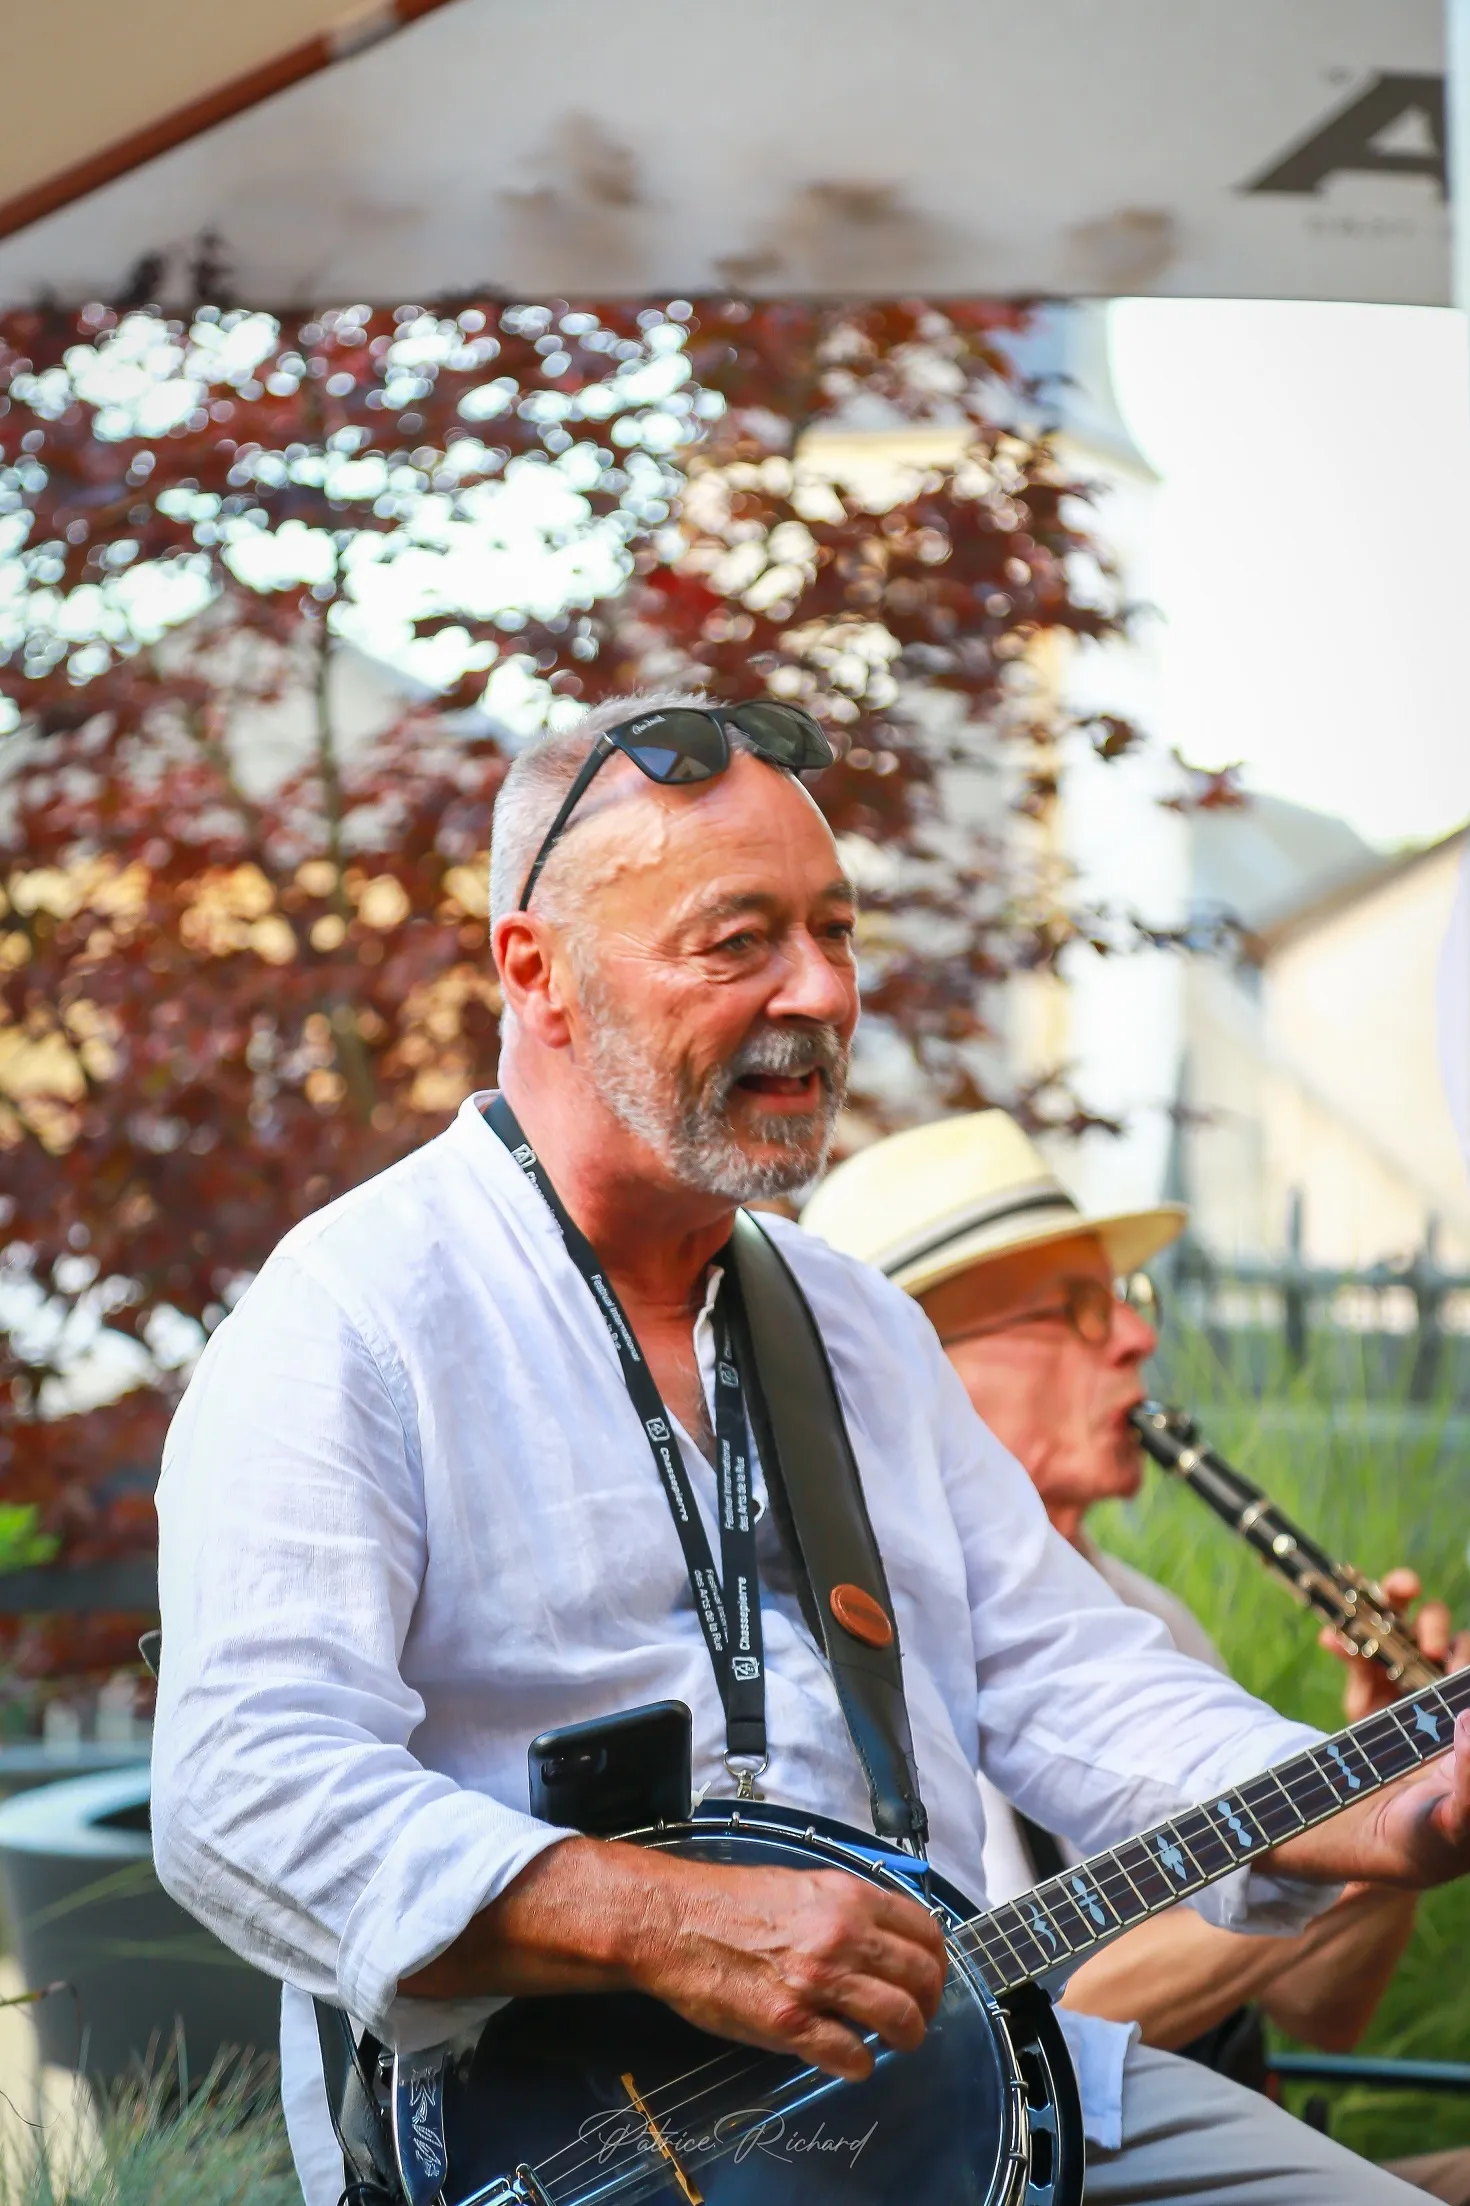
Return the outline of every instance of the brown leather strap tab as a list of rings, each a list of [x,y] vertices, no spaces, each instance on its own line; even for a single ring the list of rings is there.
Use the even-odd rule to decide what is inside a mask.
[[[829,1604],[832,1614],[845,1631],[865,1644],[876,1648],[887,1647],[895,1637],[891,1619],[876,1599],[859,1586],[849,1583],[833,1585],[829,1595]]]

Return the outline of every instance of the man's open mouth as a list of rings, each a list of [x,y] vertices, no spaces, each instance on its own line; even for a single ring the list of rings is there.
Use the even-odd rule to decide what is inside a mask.
[[[823,1074],[815,1067],[800,1073],[752,1072],[741,1076],[736,1083],[737,1088],[766,1101],[808,1103],[820,1102],[823,1092]]]

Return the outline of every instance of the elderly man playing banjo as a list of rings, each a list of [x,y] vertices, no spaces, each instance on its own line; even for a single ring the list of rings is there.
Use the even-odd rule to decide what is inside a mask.
[[[1318,1740],[1175,1648],[1050,1527],[1031,1481],[976,1416],[918,1305],[879,1274],[777,1220],[770,1233],[825,1352],[891,1614],[869,1596],[822,1645],[799,1598],[769,1469],[749,1449],[757,1398],[727,1354],[723,1251],[748,1244],[736,1206],[811,1183],[824,1165],[858,1013],[853,891],[800,773],[831,758],[819,726],[790,706],[633,697],[517,757],[496,805],[492,940],[506,1006],[498,1094],[472,1096],[444,1135],[291,1231],[206,1348],[171,1431],[159,1493],[163,1653],[152,1790],[156,1859],[166,1887],[238,1952],[283,1979],[283,2095],[309,2206],[339,2196],[310,2000],[345,2012],[408,2089],[415,2122],[437,2101],[416,2053],[508,2018],[643,2011],[759,2053],[738,2074],[779,2074],[836,2133],[847,2093],[878,2109],[870,2154],[843,2177],[720,2159],[709,2137],[670,2138],[632,2060],[606,2054],[657,2151],[644,2187],[685,2199],[860,2196],[880,2165],[913,2196],[949,2144],[910,2086],[956,2037],[960,1980],[1000,1993],[1042,1974],[1044,1947],[1080,1952],[1107,1908],[1134,1919],[1171,1875],[1225,1928],[1298,1930],[1350,1879],[1422,1889],[1470,1870],[1470,1696],[1454,1678],[1395,1732]],[[1129,2046],[1115,2136],[1090,2123],[1088,2198],[1384,2205],[1417,2195],[1246,2091],[1160,2050]],[[748,1863],[734,1816],[724,1850],[586,1837],[528,1814],[525,1751],[532,1734],[663,1699],[692,1710],[696,1784],[740,1796],[785,1833],[779,1861]],[[855,1644],[893,1642],[929,1845],[912,1887],[866,1872],[882,1756],[849,1715]],[[962,1937],[946,1893],[983,1901],[981,1770],[1038,1825],[1112,1854],[1030,1919],[996,1910]],[[606,2173],[561,2182],[530,2151],[491,2198],[579,2206]],[[1040,2146],[965,2182],[974,2199],[1050,2198]],[[715,1499],[732,1447],[748,1465],[753,1505],[736,1540]],[[752,1589],[756,1655],[734,1662],[732,1570]],[[1034,2070],[994,2102],[1011,2138]]]

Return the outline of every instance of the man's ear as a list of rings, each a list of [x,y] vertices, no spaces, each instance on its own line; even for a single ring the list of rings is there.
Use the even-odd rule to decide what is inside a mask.
[[[571,1039],[563,980],[563,961],[557,957],[555,932],[537,917],[520,911],[503,915],[492,931],[492,947],[507,1009],[512,1010],[521,1029],[544,1048],[566,1048]]]

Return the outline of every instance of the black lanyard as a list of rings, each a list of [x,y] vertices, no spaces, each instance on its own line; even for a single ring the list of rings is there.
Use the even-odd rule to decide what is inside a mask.
[[[592,1247],[568,1214],[505,1098],[498,1094],[483,1112],[488,1123],[545,1202],[560,1228],[569,1255],[584,1279],[613,1340],[629,1395],[643,1426],[684,1553],[695,1604],[725,1710],[727,1731],[726,1766],[738,1780],[740,1798],[756,1797],[753,1781],[767,1761],[760,1597],[747,1418],[742,1383],[733,1351],[729,1310],[730,1272],[727,1268],[713,1310],[715,1341],[715,1409],[722,1573],[717,1577],[707,1537],[670,1419],[622,1306]]]

